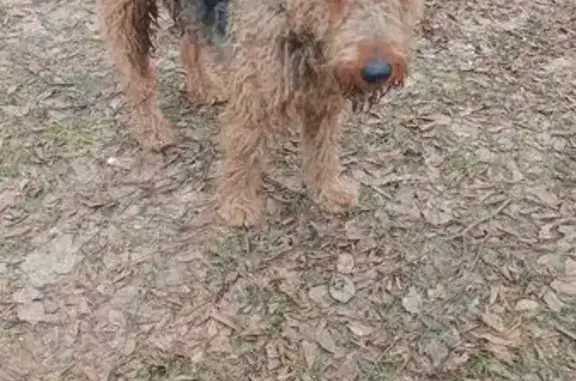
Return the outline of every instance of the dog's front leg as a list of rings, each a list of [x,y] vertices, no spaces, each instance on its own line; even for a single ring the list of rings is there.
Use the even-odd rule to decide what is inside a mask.
[[[269,134],[266,123],[252,118],[255,114],[230,104],[224,112],[222,119],[222,137],[225,154],[225,171],[219,194],[220,198],[219,213],[230,226],[244,226],[248,227],[256,224],[261,218],[263,205],[261,193],[262,189],[262,175],[266,164]],[[251,107],[249,100],[244,107]]]
[[[356,184],[340,176],[340,145],[339,140],[342,130],[341,109],[336,102],[325,107],[315,107],[306,111],[301,131],[304,181],[311,198],[323,209],[329,212],[337,213],[357,204],[358,192]]]

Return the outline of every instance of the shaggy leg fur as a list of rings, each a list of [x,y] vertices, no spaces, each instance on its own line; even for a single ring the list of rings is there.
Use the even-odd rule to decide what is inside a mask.
[[[318,114],[318,110],[308,110],[302,130],[302,146],[304,181],[311,197],[320,207],[329,212],[337,213],[357,204],[357,189],[356,185],[340,177],[339,140],[342,129],[341,121],[339,119],[340,111],[338,102],[332,107],[327,107],[322,114]]]
[[[181,40],[181,56],[182,64],[186,73],[186,89],[189,101],[195,103],[211,105],[217,103],[223,102],[225,99],[220,77],[217,68],[218,64],[215,55],[214,48],[194,37],[188,35],[184,35]]]
[[[262,201],[259,194],[262,184],[262,174],[264,170],[267,152],[267,131],[261,126],[239,123],[240,118],[235,119],[232,115],[227,115],[226,121],[223,125],[223,144],[226,152],[224,176],[220,191],[221,198],[219,213],[230,226],[251,226],[257,223],[261,217]]]
[[[159,111],[157,105],[156,74],[149,57],[151,48],[150,35],[151,24],[157,15],[157,8],[154,0],[98,0],[102,29],[117,65],[121,73],[132,113],[130,125],[136,138],[144,149],[157,150],[174,143],[174,132],[170,123]]]

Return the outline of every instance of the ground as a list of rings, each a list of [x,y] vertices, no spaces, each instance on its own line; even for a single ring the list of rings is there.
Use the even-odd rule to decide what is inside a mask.
[[[361,184],[361,208],[341,217],[320,212],[301,192],[296,138],[277,148],[275,168],[267,180],[269,218],[265,226],[247,231],[224,229],[212,216],[210,203],[222,156],[217,141],[216,108],[197,108],[184,101],[175,39],[166,28],[159,34],[162,108],[183,135],[180,145],[163,155],[142,154],[125,128],[126,111],[116,76],[97,29],[93,1],[4,0],[0,6],[0,125],[0,380],[5,381],[314,380],[396,380],[400,381],[457,380],[574,380],[576,375],[576,7],[575,1],[430,0],[409,87],[391,94],[383,105],[349,123],[344,141],[345,171]]]

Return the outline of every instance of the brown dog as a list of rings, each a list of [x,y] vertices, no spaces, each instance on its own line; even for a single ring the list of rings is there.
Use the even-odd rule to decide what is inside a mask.
[[[273,135],[287,128],[297,128],[301,131],[304,180],[311,197],[327,211],[338,212],[358,202],[356,187],[340,177],[338,138],[347,101],[356,106],[375,103],[390,87],[403,85],[406,75],[413,29],[422,14],[422,0],[163,0],[181,33],[181,53],[188,94],[192,101],[206,103],[228,100],[222,118],[223,144],[226,152],[225,173],[221,188],[220,214],[231,225],[253,225],[261,215],[261,176],[264,171],[269,142]],[[104,32],[124,79],[133,117],[130,123],[139,142],[145,149],[158,149],[175,141],[173,128],[157,107],[155,71],[149,61],[152,47],[151,32],[158,15],[158,0],[98,0]]]

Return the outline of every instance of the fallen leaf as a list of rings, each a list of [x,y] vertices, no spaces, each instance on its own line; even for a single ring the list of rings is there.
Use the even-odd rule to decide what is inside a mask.
[[[136,347],[136,340],[133,338],[128,338],[124,344],[122,351],[122,354],[126,356],[127,356],[131,355],[134,351]]]
[[[69,273],[75,266],[81,258],[77,254],[79,247],[75,244],[71,235],[63,235],[55,238],[46,245],[35,250],[28,255],[21,266],[22,270],[28,275],[30,282],[33,286],[40,287],[46,284],[53,283],[57,280],[59,275]]]
[[[223,314],[216,311],[211,314],[212,319],[224,325],[233,330],[237,330],[237,327],[233,320],[229,317],[224,315]]]
[[[555,328],[561,333],[572,340],[572,341],[576,342],[576,332],[573,331],[565,327],[561,324],[557,322],[557,323],[554,324]]]
[[[5,114],[10,116],[17,117],[21,117],[25,116],[29,113],[30,109],[30,107],[26,105],[27,106],[18,106],[9,105],[5,106],[2,106],[1,109]]]
[[[556,292],[573,296],[576,296],[576,277],[569,277],[565,278],[559,279],[553,281],[550,285]]]
[[[541,202],[545,204],[546,206],[554,208],[560,203],[560,199],[554,194],[547,190],[545,186],[535,186],[528,189],[527,188],[527,192],[534,196]]]
[[[501,291],[501,287],[499,285],[495,285],[491,287],[490,291],[490,295],[488,304],[491,305],[492,305],[496,302]]]
[[[531,311],[537,309],[540,305],[535,301],[527,299],[522,299],[517,302],[515,306],[515,310],[518,311]]]
[[[42,303],[37,301],[35,302],[28,303],[19,306],[17,312],[18,317],[20,320],[28,322],[34,324],[45,320],[45,314],[44,307]]]
[[[504,362],[508,364],[512,364],[515,360],[515,356],[507,347],[491,343],[487,343],[489,344],[486,344],[485,348],[489,351],[499,360]]]
[[[443,369],[446,371],[452,371],[458,369],[468,361],[470,357],[468,353],[466,352],[459,354],[452,352],[449,357],[444,363]]]
[[[566,273],[567,276],[576,276],[576,260],[569,258],[568,258],[565,263]]]
[[[433,225],[438,226],[444,225],[448,223],[453,220],[453,217],[449,206],[447,202],[443,200],[429,199],[425,205],[422,209],[422,213],[427,222]]]
[[[331,334],[327,328],[323,327],[318,327],[315,333],[315,340],[322,348],[331,353],[335,353],[337,348],[334,340]]]
[[[350,220],[344,226],[346,238],[350,240],[360,240],[364,238],[365,234],[362,229],[355,220]]]
[[[266,353],[268,361],[268,370],[274,370],[281,366],[280,356],[276,345],[274,342],[268,342],[266,345]]]
[[[13,294],[13,301],[17,303],[29,303],[33,301],[42,299],[43,295],[39,291],[34,288],[30,286],[26,286]]]
[[[311,342],[307,340],[302,340],[301,345],[305,360],[308,368],[311,369],[313,366],[315,362],[318,355],[318,345],[315,343]]]
[[[565,306],[565,304],[561,301],[560,301],[555,293],[551,291],[548,291],[544,294],[543,299],[544,301],[547,305],[550,310],[554,312],[560,312]]]
[[[202,259],[202,254],[200,251],[194,250],[192,251],[187,253],[183,253],[176,256],[175,259],[180,262],[191,262],[200,259]]]
[[[374,330],[374,328],[368,326],[358,322],[354,321],[354,322],[349,322],[348,327],[353,334],[360,337],[366,336],[371,334]]]
[[[354,262],[354,257],[350,254],[345,254],[340,254],[338,257],[337,263],[336,267],[338,272],[342,274],[351,274],[353,271],[355,263]]]
[[[481,315],[482,320],[485,324],[499,333],[504,333],[506,330],[504,323],[500,317],[496,315],[489,312],[487,312]]]
[[[443,342],[436,338],[430,338],[423,346],[423,351],[431,361],[433,367],[436,368],[440,367],[448,358],[449,354],[449,349]]]
[[[484,339],[495,345],[511,347],[517,347],[517,341],[508,339],[488,333],[483,333],[479,334],[474,334],[476,337]]]
[[[328,289],[329,288],[324,285],[320,285],[320,286],[313,287],[309,290],[308,295],[311,300],[320,306],[324,307],[328,307],[329,305],[328,300],[327,302]]]
[[[336,276],[332,281],[329,290],[331,296],[338,301],[342,303],[346,303],[352,299],[356,292],[354,283],[349,277],[345,276]]]
[[[123,312],[119,310],[111,309],[108,313],[108,319],[111,324],[121,329],[125,329],[127,322]]]
[[[422,305],[422,298],[415,288],[411,287],[408,295],[402,298],[402,305],[405,310],[411,313],[416,314],[420,312]]]

